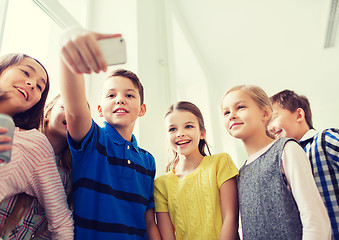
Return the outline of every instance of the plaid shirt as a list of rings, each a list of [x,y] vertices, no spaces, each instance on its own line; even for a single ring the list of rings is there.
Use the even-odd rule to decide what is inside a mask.
[[[32,239],[32,234],[35,233],[46,219],[44,209],[39,203],[37,198],[34,198],[31,207],[26,210],[20,223],[14,228],[9,236],[8,240],[29,240],[33,239],[42,240],[51,239],[51,235],[49,231],[47,231],[38,237]],[[14,195],[4,200],[0,203],[0,226],[10,214],[13,210],[18,197],[18,195]],[[66,195],[69,196],[71,189],[71,183],[70,174],[65,171],[59,164],[59,156],[56,155],[57,165],[60,176],[65,188]]]
[[[325,204],[331,222],[332,232],[332,239],[339,240],[339,129],[330,128],[332,129],[327,129],[321,132],[318,132],[313,129],[310,130],[301,138],[300,143],[310,160],[315,181],[321,196]]]

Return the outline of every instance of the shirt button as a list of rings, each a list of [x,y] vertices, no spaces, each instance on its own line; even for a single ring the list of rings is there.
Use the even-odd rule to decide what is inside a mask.
[[[127,162],[130,166],[131,162],[130,159],[129,161],[128,159]]]
[[[130,148],[129,144],[127,147],[128,151]]]

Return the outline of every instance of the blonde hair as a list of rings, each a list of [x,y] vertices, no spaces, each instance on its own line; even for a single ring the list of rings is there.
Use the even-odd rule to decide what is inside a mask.
[[[242,91],[250,96],[252,100],[256,103],[259,108],[263,110],[268,108],[270,111],[270,116],[272,113],[272,107],[271,102],[268,96],[264,90],[258,86],[252,85],[239,85],[233,87],[226,92],[223,97],[222,100],[231,92],[239,90]],[[273,137],[268,130],[267,127],[270,121],[270,117],[269,119],[266,123],[266,135],[272,138],[274,138]]]

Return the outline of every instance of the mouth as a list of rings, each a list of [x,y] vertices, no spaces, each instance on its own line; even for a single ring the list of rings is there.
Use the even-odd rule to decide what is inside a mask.
[[[230,127],[231,130],[232,128],[237,126],[242,124],[240,123],[233,123]]]
[[[15,87],[18,91],[24,98],[27,102],[28,101],[29,95],[29,94],[26,89],[19,87],[15,86]]]
[[[127,110],[122,108],[119,108],[115,110],[114,109],[113,113],[128,113],[128,111]]]
[[[280,130],[273,133],[273,134],[276,139],[280,138],[282,134],[282,130]]]
[[[176,144],[180,146],[181,145],[187,144],[191,142],[191,140],[179,140],[181,141],[177,141]]]

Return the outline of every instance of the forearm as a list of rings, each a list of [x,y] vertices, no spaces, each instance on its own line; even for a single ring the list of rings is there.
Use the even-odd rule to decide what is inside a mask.
[[[235,240],[239,239],[238,230],[238,221],[235,217],[228,216],[224,219],[220,235],[220,240]]]

